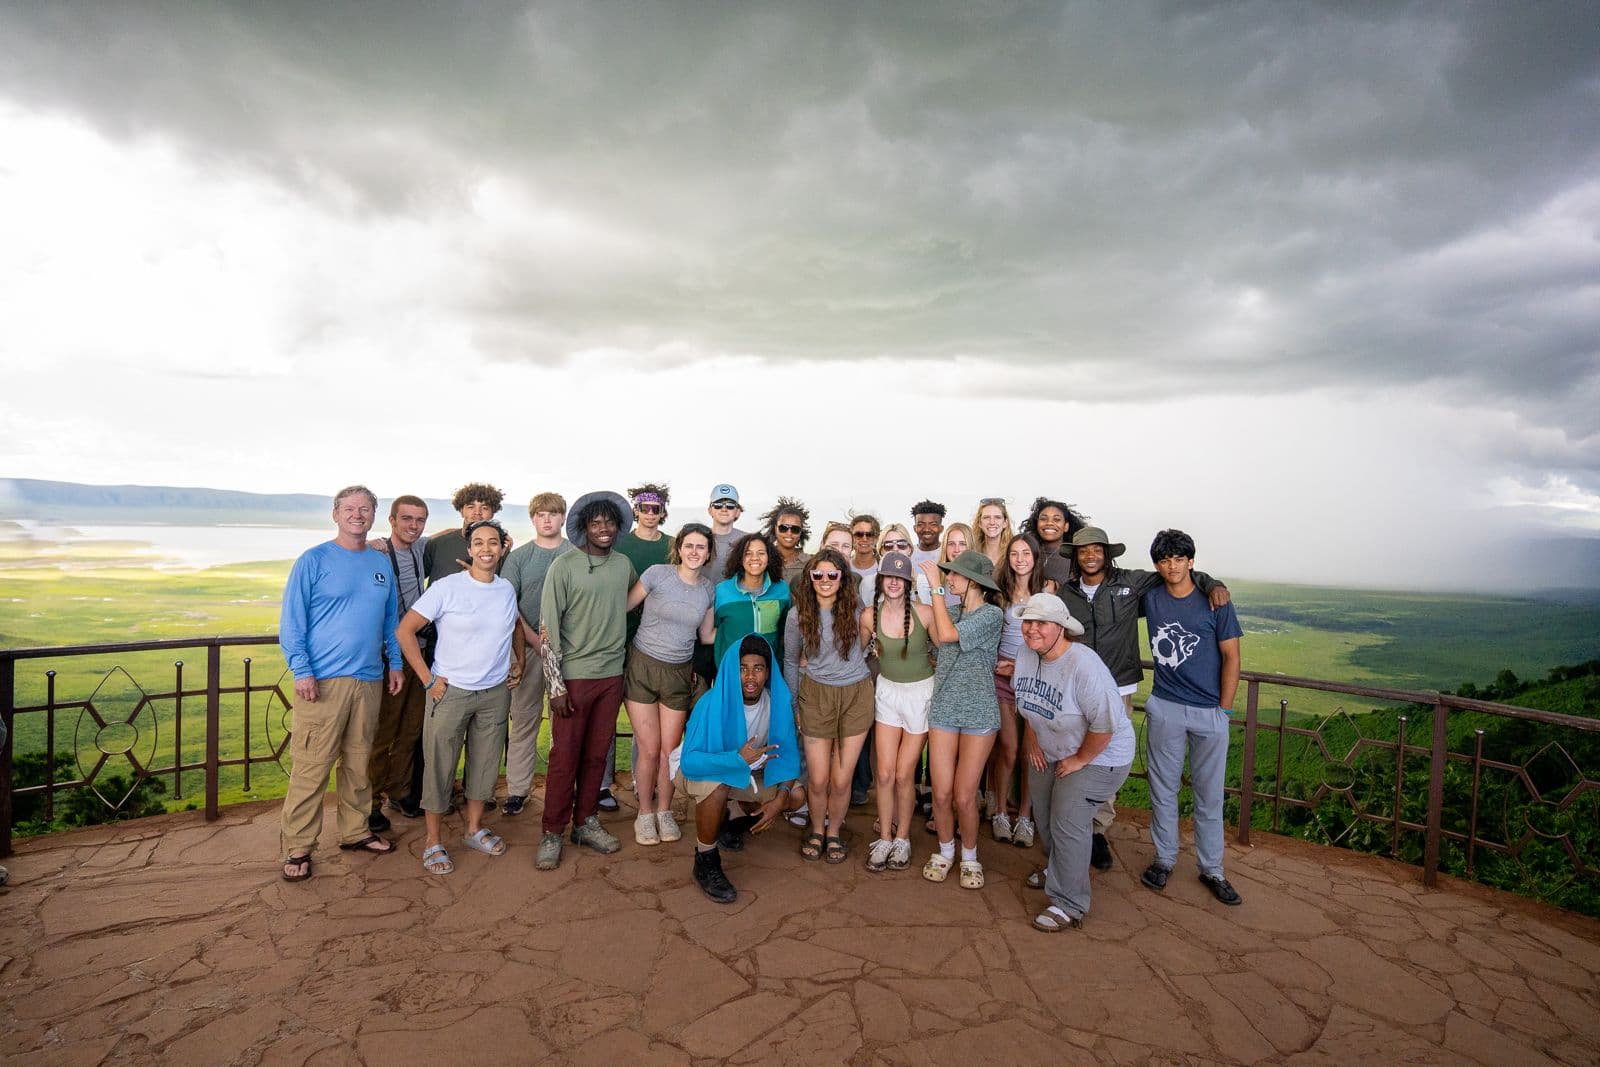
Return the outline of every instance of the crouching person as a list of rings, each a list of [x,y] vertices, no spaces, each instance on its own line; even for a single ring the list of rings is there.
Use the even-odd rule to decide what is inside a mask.
[[[744,834],[764,831],[775,819],[805,803],[804,791],[797,781],[803,772],[790,692],[780,672],[773,671],[773,651],[765,639],[752,633],[726,652],[712,688],[695,704],[682,745],[672,756],[679,766],[680,787],[694,799],[697,843],[693,870],[695,882],[715,902],[730,903],[737,895],[722,869],[720,847],[739,852],[744,846]],[[727,821],[728,801],[738,801],[742,816]]]

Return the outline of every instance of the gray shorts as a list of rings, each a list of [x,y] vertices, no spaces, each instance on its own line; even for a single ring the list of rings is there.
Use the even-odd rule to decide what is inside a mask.
[[[464,794],[468,800],[486,801],[494,798],[505,741],[511,693],[503,683],[486,690],[472,691],[449,686],[440,700],[429,700],[423,730],[424,765],[422,807],[428,812],[443,813],[449,810],[456,767],[465,746],[466,762],[463,778]]]

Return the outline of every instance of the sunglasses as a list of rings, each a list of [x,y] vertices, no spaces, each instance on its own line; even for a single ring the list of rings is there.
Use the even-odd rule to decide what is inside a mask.
[[[710,505],[711,509],[720,511],[733,510],[739,509],[740,505],[732,502],[719,502]]]
[[[870,530],[857,530],[852,532],[852,536],[856,538],[874,538],[876,535]]]
[[[643,514],[658,514],[662,513],[663,509],[661,505],[653,504],[639,504],[636,509]]]
[[[779,523],[776,527],[777,531],[783,533],[802,533],[804,529],[803,525],[783,524]]]
[[[815,582],[838,581],[841,577],[841,571],[831,571],[813,570],[811,573],[811,579]]]
[[[893,550],[902,550],[909,549],[910,545],[909,541],[901,539],[884,541],[884,547]]]
[[[980,500],[979,507],[988,506],[997,506],[1004,507],[1006,502],[1003,498],[993,497],[987,497]]]

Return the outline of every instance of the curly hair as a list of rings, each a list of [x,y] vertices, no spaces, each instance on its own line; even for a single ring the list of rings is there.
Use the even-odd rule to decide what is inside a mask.
[[[997,507],[1001,512],[1004,522],[1002,530],[993,546],[997,549],[998,557],[991,555],[998,562],[1004,559],[1010,542],[1014,534],[1008,509],[1004,501],[997,498],[986,498],[986,502],[981,502],[975,512],[971,524],[973,535],[973,543],[971,547],[989,556],[991,544],[981,522],[984,510],[988,507]]]
[[[763,533],[759,531],[745,535],[735,542],[724,567],[724,578],[740,578],[744,572],[743,559],[748,548],[752,543],[759,542],[765,547],[768,557],[766,573],[772,583],[777,584],[783,580],[783,562],[771,540]]]
[[[942,520],[947,516],[947,509],[945,505],[931,500],[923,500],[912,506],[910,513],[913,518],[922,514],[936,514]]]
[[[653,494],[659,497],[662,510],[662,520],[666,519],[668,513],[667,508],[670,501],[670,488],[664,484],[646,482],[640,485],[626,490],[626,496],[633,505],[637,508],[638,497],[642,494]]]
[[[800,518],[802,527],[799,544],[803,547],[809,539],[811,532],[809,526],[810,511],[803,503],[796,499],[783,496],[779,496],[775,505],[760,517],[763,524],[761,531],[775,544],[778,520],[785,515],[795,515]]]
[[[1018,525],[1018,533],[1032,534],[1038,540],[1037,526],[1040,513],[1047,507],[1053,507],[1062,512],[1066,519],[1067,527],[1062,538],[1063,545],[1077,532],[1087,525],[1087,519],[1070,505],[1058,500],[1040,496],[1034,501],[1028,518]]]
[[[849,659],[852,648],[858,644],[861,608],[857,584],[847,561],[836,550],[822,549],[807,560],[803,572],[808,578],[791,591],[791,609],[797,611],[803,651],[808,657],[817,655],[821,646],[820,607],[814,582],[809,579],[809,572],[821,564],[834,565],[841,573],[839,588],[832,609],[834,646],[841,659]]]
[[[585,529],[594,518],[603,516],[608,518],[620,528],[623,521],[623,516],[615,502],[604,497],[598,497],[591,500],[580,509],[577,516],[577,525],[580,530]]]
[[[1045,575],[1040,544],[1031,534],[1020,534],[1011,539],[1011,544],[995,570],[994,579],[1000,589],[1002,598],[1007,606],[1025,601],[1029,595],[1043,591]],[[1013,594],[1018,576],[1012,569],[1009,550],[1018,544],[1026,545],[1033,557],[1034,565],[1027,575],[1025,582],[1026,591],[1020,599]]]
[[[457,489],[452,498],[452,507],[460,513],[469,503],[480,502],[487,504],[493,513],[498,513],[501,509],[504,498],[504,492],[492,485],[485,483],[469,483]]]

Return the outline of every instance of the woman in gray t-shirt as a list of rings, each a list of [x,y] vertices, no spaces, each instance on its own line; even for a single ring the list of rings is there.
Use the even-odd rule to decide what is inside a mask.
[[[958,821],[961,840],[960,885],[974,890],[984,886],[983,869],[977,858],[978,823],[977,792],[1000,726],[1000,713],[993,679],[1003,623],[991,561],[981,552],[969,549],[947,564],[920,564],[934,590],[931,638],[938,644],[935,691],[929,714],[929,769],[933,787],[934,815],[939,844],[922,871],[926,879],[942,883],[956,862],[955,839]],[[953,610],[946,605],[942,581],[960,602]]]
[[[676,841],[683,836],[671,811],[673,785],[665,753],[670,753],[681,741],[693,697],[693,655],[696,639],[708,643],[713,637],[712,604],[715,586],[702,570],[710,553],[711,531],[701,523],[686,524],[673,540],[668,563],[648,567],[630,592],[627,606],[630,611],[643,604],[641,621],[628,654],[624,684],[625,700],[633,733],[633,771],[639,806],[634,829],[636,842],[644,846]]]

